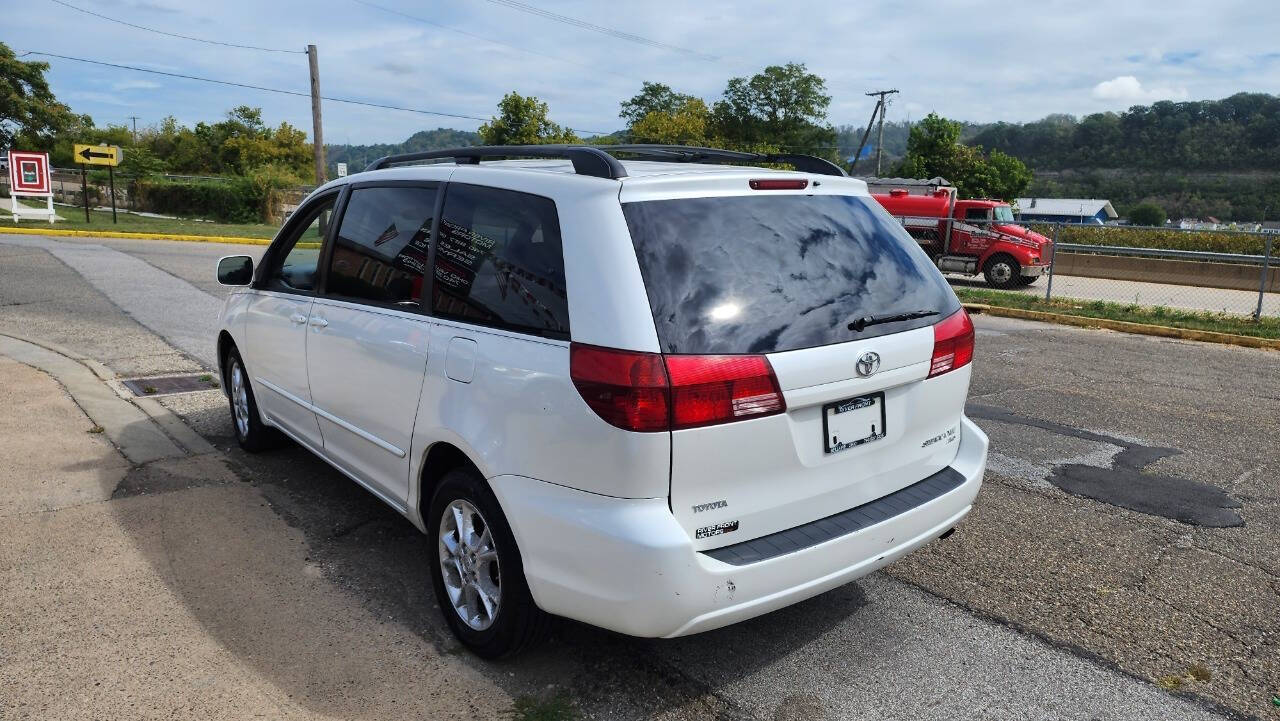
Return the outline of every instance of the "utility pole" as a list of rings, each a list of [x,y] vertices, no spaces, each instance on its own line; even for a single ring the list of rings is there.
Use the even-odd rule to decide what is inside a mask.
[[[137,141],[137,135],[136,122],[139,116],[129,116],[132,122],[132,142],[136,147]]]
[[[864,93],[870,97],[878,97],[879,121],[877,148],[877,156],[876,175],[880,177],[882,170],[883,144],[883,129],[888,100],[887,96],[898,93],[898,89],[890,89]]]
[[[326,172],[323,141],[320,88],[319,84],[317,48],[314,44],[309,44],[307,50],[310,73],[310,84],[312,107],[313,133],[313,148],[316,184],[321,185],[326,182]]]

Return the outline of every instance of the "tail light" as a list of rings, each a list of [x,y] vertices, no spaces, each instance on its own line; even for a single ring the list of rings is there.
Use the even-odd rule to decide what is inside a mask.
[[[802,190],[808,187],[808,179],[751,179],[749,182],[749,187],[754,190]]]
[[[589,407],[611,425],[631,431],[664,431],[699,427],[776,414],[785,411],[785,401],[768,359],[760,355],[671,355],[617,350],[574,343],[570,351],[570,374],[575,386]]]
[[[670,355],[665,357],[671,388],[673,429],[691,428],[780,413],[786,409],[782,394],[767,358],[761,355],[727,356]]]
[[[974,344],[974,327],[966,311],[962,309],[933,326],[935,340],[930,371],[928,377],[934,377],[962,367],[970,363],[972,359]]]

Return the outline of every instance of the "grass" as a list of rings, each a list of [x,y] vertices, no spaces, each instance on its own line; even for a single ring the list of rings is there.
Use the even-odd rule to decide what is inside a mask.
[[[1141,306],[1132,304],[1059,298],[1045,301],[1043,297],[995,290],[958,287],[954,289],[962,302],[977,303],[1006,307],[1177,328],[1225,333],[1273,339],[1280,339],[1280,318],[1264,317],[1256,322],[1251,317],[1217,313],[1172,309],[1162,306]]]
[[[245,237],[271,239],[280,226],[265,224],[236,224],[209,222],[192,219],[166,219],[145,217],[127,213],[117,213],[118,222],[113,224],[110,211],[90,210],[90,222],[86,223],[83,208],[55,205],[55,211],[62,219],[51,225],[43,219],[25,219],[16,225],[7,211],[9,204],[7,196],[0,206],[0,233],[7,227],[50,228],[85,231],[107,231],[152,233],[164,235],[181,234],[186,235]],[[36,203],[20,201],[24,205],[39,207]]]
[[[528,696],[521,696],[515,700],[511,712],[511,718],[517,721],[574,721],[580,718],[580,714],[567,697],[563,695],[556,695],[546,699],[538,699]]]

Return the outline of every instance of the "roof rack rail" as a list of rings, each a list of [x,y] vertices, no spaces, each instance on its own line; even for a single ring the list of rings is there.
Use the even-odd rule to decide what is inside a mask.
[[[548,145],[494,146],[477,146],[417,152],[385,156],[372,162],[365,170],[371,171],[397,164],[423,160],[452,158],[457,164],[478,164],[482,158],[526,157],[570,159],[577,174],[612,179],[627,177],[626,171],[620,162],[597,147],[578,145]]]
[[[798,171],[824,175],[847,176],[844,170],[834,163],[812,155],[784,153],[758,153],[694,146],[643,144],[616,145],[600,146],[604,151],[623,153],[656,159],[678,162],[754,162],[790,164]]]
[[[451,159],[458,164],[478,164],[482,158],[528,157],[570,159],[577,174],[612,179],[627,177],[627,172],[621,163],[609,153],[621,153],[651,159],[675,162],[699,162],[722,163],[746,162],[791,164],[797,171],[834,176],[846,176],[845,171],[830,161],[811,155],[784,153],[757,153],[693,146],[641,144],[596,146],[558,144],[554,145],[477,146],[417,152],[385,156],[376,160],[366,167],[366,171],[381,169],[397,164],[436,159]]]

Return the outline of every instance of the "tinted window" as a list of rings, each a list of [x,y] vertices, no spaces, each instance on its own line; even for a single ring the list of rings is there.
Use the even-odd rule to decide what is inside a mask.
[[[968,209],[966,212],[966,219],[971,220],[986,220],[988,217],[988,211],[985,209],[978,208],[976,209]]]
[[[381,303],[416,306],[420,303],[436,197],[436,188],[399,186],[354,189],[351,193],[335,240],[326,281],[326,293]]]
[[[337,194],[334,194],[300,210],[306,216],[298,218],[297,225],[291,226],[290,234],[273,256],[281,260],[272,263],[272,270],[267,279],[267,287],[276,290],[313,291],[320,250],[330,222]]]
[[[796,349],[883,335],[937,322],[938,317],[868,326],[858,334],[846,326],[860,317],[929,309],[945,315],[959,308],[958,300],[916,242],[869,198],[848,196],[760,195],[637,202],[623,205],[648,294],[662,350],[675,353],[763,353]]]
[[[439,315],[525,332],[533,332],[567,338],[569,327],[561,240],[555,206],[550,199],[518,192],[460,184],[450,184],[445,200],[435,261],[433,310]]]

